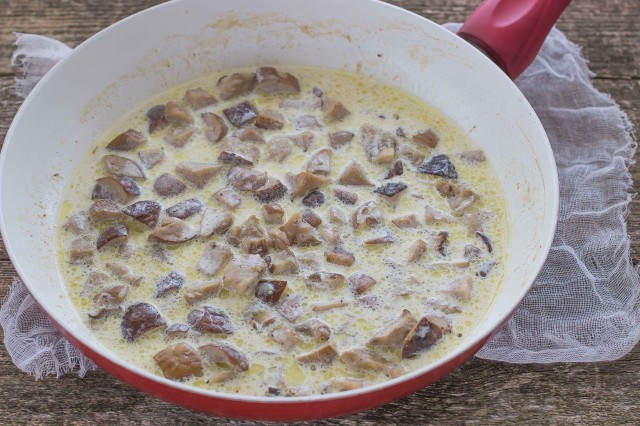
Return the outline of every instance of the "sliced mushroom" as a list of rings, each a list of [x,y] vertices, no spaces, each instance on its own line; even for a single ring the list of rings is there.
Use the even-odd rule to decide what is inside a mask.
[[[487,236],[484,233],[480,232],[475,232],[476,236],[479,237],[486,247],[488,252],[491,253],[492,253],[493,250],[491,242]]]
[[[281,198],[286,194],[287,189],[277,178],[269,177],[265,184],[254,190],[254,195],[257,200],[262,203],[266,202],[270,202]]]
[[[329,142],[330,146],[334,149],[339,149],[348,144],[352,141],[355,135],[351,132],[347,131],[339,131],[337,132],[329,133]]]
[[[395,157],[395,151],[397,143],[395,137],[390,133],[377,130],[370,125],[365,125],[362,129],[361,145],[369,161],[375,164],[384,164],[391,163]]]
[[[300,86],[296,77],[286,72],[280,72],[272,67],[261,67],[256,70],[257,85],[257,89],[265,93],[300,93]]]
[[[376,334],[369,340],[369,344],[373,346],[383,346],[398,347],[402,345],[405,339],[417,324],[417,320],[409,310],[404,309],[399,319],[395,321]]]
[[[317,318],[312,318],[300,324],[295,327],[295,330],[309,336],[321,341],[327,341],[332,337],[332,332],[328,324],[321,320]]]
[[[121,329],[124,339],[130,342],[135,341],[138,337],[155,328],[165,326],[166,322],[162,318],[160,314],[156,308],[148,303],[144,302],[140,302],[129,306],[124,313],[121,324]]]
[[[183,192],[187,189],[186,185],[178,179],[172,175],[168,173],[164,173],[155,180],[153,188],[155,192],[161,196],[166,197],[170,197],[178,195]]]
[[[178,103],[174,101],[168,101],[165,107],[165,117],[168,122],[178,123],[185,124],[190,124],[194,122],[193,118],[187,110],[183,106]]]
[[[281,280],[266,279],[262,280],[259,280],[254,293],[255,297],[270,305],[275,305],[280,299],[287,286],[287,281]]]
[[[323,128],[322,124],[319,122],[315,116],[307,114],[297,116],[293,123],[294,127],[298,130],[307,129],[314,129],[318,130]]]
[[[165,105],[156,105],[148,110],[146,114],[148,122],[148,130],[150,134],[157,130],[161,130],[167,126],[168,122],[165,115],[166,108]]]
[[[285,350],[289,352],[293,350],[297,346],[303,343],[304,341],[303,337],[297,332],[293,329],[287,326],[281,325],[276,327],[269,333],[269,337],[276,342],[284,347]]]
[[[387,197],[392,197],[400,193],[406,189],[407,185],[401,182],[390,182],[374,189],[373,192],[383,195]]]
[[[194,348],[185,342],[180,342],[166,348],[154,355],[154,359],[162,371],[165,377],[172,380],[182,380],[191,376],[201,377],[203,373],[201,360]]]
[[[121,280],[126,283],[132,286],[138,286],[144,277],[142,275],[138,275],[134,274],[129,266],[111,262],[106,264],[107,269],[115,275]]]
[[[97,179],[92,194],[92,199],[110,199],[121,204],[125,204],[132,198],[140,195],[141,193],[139,186],[130,178],[123,176],[110,176]]]
[[[363,379],[341,378],[337,378],[329,380],[329,386],[332,391],[337,392],[341,392],[358,389],[363,387],[366,385],[366,381]]]
[[[134,149],[146,141],[146,137],[140,132],[133,129],[129,129],[122,133],[117,136],[105,147],[109,150],[120,151],[129,151]]]
[[[193,110],[198,110],[216,103],[215,97],[205,90],[201,88],[194,88],[186,90],[184,97],[185,100]]]
[[[127,158],[115,155],[107,155],[103,157],[103,162],[108,173],[112,175],[119,175],[135,179],[146,179],[146,176],[140,165],[139,165],[134,161]]]
[[[214,279],[216,280],[197,282],[190,286],[184,288],[183,293],[185,299],[188,303],[193,304],[199,301],[212,296],[217,296],[220,292],[223,286],[221,279]]]
[[[260,149],[253,145],[245,144],[234,138],[227,138],[220,147],[221,151],[218,157],[218,160],[229,163],[233,163],[246,166],[251,166],[258,160],[260,153]]]
[[[354,161],[350,161],[341,171],[337,179],[337,183],[344,185],[370,186],[374,185],[372,181],[366,176],[366,174],[360,165]]]
[[[164,340],[167,341],[174,339],[187,337],[190,327],[185,324],[175,323],[165,329],[164,336]]]
[[[237,130],[233,133],[233,136],[244,142],[253,142],[264,143],[266,142],[263,135],[261,134],[259,130],[254,127],[244,127],[246,128],[241,128]]]
[[[343,286],[345,282],[345,278],[342,274],[322,271],[318,271],[306,277],[305,281],[307,285],[313,288],[320,290],[334,290],[338,288]]]
[[[323,193],[319,191],[313,191],[308,194],[302,199],[302,204],[307,207],[319,207],[325,203],[325,197]]]
[[[342,225],[348,223],[348,219],[346,215],[343,211],[338,208],[332,205],[329,209],[329,221],[334,224]]]
[[[426,160],[418,167],[417,171],[422,174],[428,174],[442,177],[450,179],[458,179],[458,174],[454,165],[450,160],[448,156],[444,154],[438,154]]]
[[[419,166],[426,159],[424,154],[408,145],[401,145],[398,151],[400,157],[407,160],[411,164],[415,166]]]
[[[237,208],[241,203],[242,199],[240,195],[230,187],[224,187],[212,195],[213,199],[233,210]]]
[[[309,131],[305,131],[298,134],[288,136],[291,142],[292,142],[301,149],[305,152],[307,152],[309,148],[313,145],[314,141],[314,134]]]
[[[329,182],[329,178],[322,176],[320,176],[304,171],[297,174],[288,173],[287,176],[292,187],[291,196],[292,200],[298,197],[303,196]]]
[[[175,217],[181,219],[185,219],[193,215],[198,213],[204,209],[204,203],[200,200],[196,198],[191,198],[178,203],[166,209],[167,214],[172,217]]]
[[[455,219],[450,215],[427,204],[425,207],[425,221],[427,224],[442,223],[450,223],[455,222]]]
[[[329,148],[324,148],[319,150],[312,154],[306,166],[306,170],[311,173],[318,175],[328,176],[331,174],[332,166],[332,161],[333,151]]]
[[[428,268],[444,268],[452,270],[459,269],[465,269],[469,267],[469,261],[462,259],[463,260],[445,261],[438,261],[428,264]]]
[[[259,330],[272,324],[276,321],[276,317],[273,311],[265,305],[258,301],[254,301],[245,308],[242,313],[251,319],[253,328]]]
[[[219,95],[224,101],[240,95],[252,91],[256,83],[256,75],[252,72],[242,72],[226,75],[220,78],[216,84],[219,91]]]
[[[156,149],[153,149],[146,151],[137,152],[141,162],[146,169],[150,169],[165,159],[165,152],[161,147]]]
[[[167,243],[171,244],[176,243],[182,243],[191,240],[197,235],[197,231],[188,225],[183,221],[179,219],[170,217],[163,220],[160,227],[154,230],[149,234],[148,239],[157,241],[163,243]]]
[[[222,170],[224,166],[219,164],[207,163],[202,162],[186,161],[178,164],[175,169],[176,173],[195,185],[198,188],[202,188],[215,176]]]
[[[270,203],[262,205],[262,213],[265,224],[282,224],[284,220],[284,216],[285,212],[283,207],[277,203]]]
[[[417,354],[426,350],[433,346],[443,335],[451,332],[451,324],[445,319],[433,316],[426,316],[421,318],[413,329],[406,338],[402,351],[402,359],[415,357]]]
[[[409,250],[408,262],[415,262],[420,259],[427,248],[426,242],[421,239],[417,239],[411,246]]]
[[[291,246],[291,242],[288,238],[286,234],[279,229],[273,228],[268,231],[268,235],[271,241],[272,245],[281,250],[287,250]]]
[[[435,246],[436,250],[440,255],[445,256],[447,255],[447,250],[448,236],[449,236],[448,232],[444,231],[440,231],[435,238]]]
[[[294,253],[287,249],[283,249],[268,256],[265,259],[268,265],[268,271],[275,275],[297,274],[299,270],[299,265],[296,257]]]
[[[92,319],[97,319],[105,317],[110,315],[119,314],[122,310],[119,302],[116,297],[106,292],[102,292],[97,294],[95,298],[96,301],[95,306],[95,310],[89,313],[88,316]]]
[[[325,260],[330,263],[345,266],[350,266],[356,261],[354,254],[348,251],[341,247],[335,247],[333,250],[324,252]]]
[[[285,121],[283,115],[278,112],[273,110],[267,109],[268,110],[261,111],[256,118],[255,123],[256,127],[269,130],[274,130],[281,129],[284,125]]]
[[[443,292],[457,298],[465,301],[470,299],[471,292],[473,284],[473,281],[471,277],[467,275],[463,275],[453,280],[447,284],[447,288]]]
[[[267,268],[267,264],[259,255],[253,254],[239,254],[234,256],[229,263],[223,279],[224,288],[237,293],[245,293],[253,291],[261,273]]]
[[[394,177],[403,175],[404,169],[404,167],[402,161],[396,161],[387,173],[384,178],[385,180],[390,179]]]
[[[287,297],[284,301],[280,301],[276,306],[276,310],[286,319],[291,322],[295,322],[303,313],[301,306],[302,296],[298,294]]]
[[[333,246],[337,245],[340,241],[341,235],[337,227],[331,224],[326,224],[319,226],[317,230],[319,235],[322,240],[329,244]]]
[[[358,196],[356,193],[348,191],[346,189],[339,187],[333,187],[333,193],[336,198],[343,203],[349,205],[354,205],[358,200]]]
[[[280,136],[273,136],[268,142],[266,146],[266,159],[281,162],[289,156],[292,150],[290,139],[288,137]]]
[[[421,145],[426,146],[430,148],[435,148],[438,142],[439,142],[439,138],[437,134],[432,130],[430,129],[423,132],[415,134],[412,138],[412,142],[413,141]]]
[[[339,355],[339,351],[335,342],[327,342],[316,349],[310,352],[304,354],[297,357],[297,360],[302,363],[313,363],[330,364]]]
[[[190,312],[187,317],[187,321],[193,328],[195,330],[201,333],[222,334],[232,334],[235,332],[235,328],[227,314],[220,309],[210,306],[202,306]]]
[[[98,222],[106,220],[118,220],[123,218],[121,207],[115,202],[109,199],[97,199],[92,205],[89,209],[89,215],[92,221]]]
[[[208,276],[213,276],[223,269],[233,256],[233,253],[231,249],[225,245],[220,243],[212,242],[206,246],[196,266],[196,270]]]
[[[226,117],[234,126],[239,128],[248,123],[253,121],[257,116],[258,112],[248,101],[244,101],[234,106],[230,107],[224,109],[223,112]]]
[[[157,224],[163,207],[157,201],[151,200],[146,200],[134,203],[122,209],[122,212],[140,222],[146,225],[150,228],[154,228]]]
[[[91,271],[88,275],[83,284],[83,294],[89,293],[89,292],[93,293],[96,288],[104,285],[111,279],[108,275],[103,272],[99,271]]]
[[[206,208],[202,218],[199,232],[201,236],[208,237],[214,234],[223,234],[230,228],[233,223],[233,215],[227,210],[211,208]]]
[[[236,191],[253,191],[263,186],[267,181],[267,174],[268,173],[249,168],[237,167],[232,167],[227,174],[227,181]]]
[[[387,230],[383,230],[377,234],[364,240],[364,245],[392,244],[396,242],[396,237],[391,232]]]
[[[332,98],[324,97],[322,101],[322,108],[323,116],[325,123],[332,123],[343,119],[351,113],[339,100]]]
[[[473,151],[469,151],[458,154],[458,157],[463,160],[464,160],[469,163],[474,165],[485,161],[487,159],[486,158],[482,150],[471,150]]]
[[[183,148],[186,144],[191,138],[199,130],[197,127],[190,125],[179,125],[171,128],[165,135],[164,140],[171,145],[177,148]]]
[[[295,213],[290,216],[288,221],[284,225],[279,228],[285,234],[292,245],[303,246],[309,246],[321,244],[321,241],[318,237],[318,235],[314,228],[303,220],[300,213]]]
[[[495,260],[490,260],[480,265],[476,274],[476,275],[482,278],[486,278],[488,275],[493,269],[497,263]]]
[[[347,300],[343,299],[332,301],[325,301],[314,303],[312,305],[312,312],[323,312],[334,309],[345,307],[351,304]]]
[[[223,364],[237,371],[247,371],[250,367],[250,363],[248,357],[232,346],[221,344],[216,344],[210,343],[199,347],[199,349],[208,359],[211,364]]]
[[[428,304],[435,309],[439,310],[444,313],[447,314],[452,314],[461,313],[462,309],[458,306],[454,305],[449,305],[437,300],[432,300],[428,302]]]
[[[128,230],[126,226],[122,223],[118,223],[108,227],[100,234],[97,240],[96,245],[97,249],[101,250],[106,247],[116,246],[120,246],[127,243],[128,239]]]
[[[403,216],[392,219],[392,223],[401,229],[415,229],[420,227],[420,223],[417,218],[415,214],[411,214]]]
[[[221,117],[214,113],[210,112],[201,113],[201,117],[204,125],[205,135],[206,139],[210,142],[218,142],[227,135],[228,128],[224,121]]]
[[[302,212],[301,216],[302,220],[303,220],[310,225],[315,228],[316,228],[322,224],[322,220],[320,216],[312,210],[310,209],[306,209]]]
[[[114,286],[108,287],[102,290],[102,293],[108,294],[116,299],[117,302],[123,302],[128,292],[128,287],[124,285],[116,285]]]
[[[78,235],[82,234],[88,231],[88,226],[86,213],[82,212],[71,216],[63,225],[63,229],[71,232]]]
[[[352,225],[354,229],[358,229],[362,225],[366,224],[367,226],[371,227],[382,224],[385,220],[385,216],[375,202],[369,201],[360,206],[354,213],[352,217]]]
[[[229,230],[226,237],[228,242],[236,247],[241,245],[245,240],[253,238],[265,238],[265,233],[259,222],[258,218],[254,215],[251,215],[240,225],[234,227]]]
[[[181,273],[177,271],[172,271],[165,276],[160,278],[156,283],[154,297],[158,298],[163,297],[169,294],[174,293],[181,289],[186,281],[186,277]]]
[[[369,289],[377,283],[375,279],[368,275],[362,272],[357,272],[349,277],[348,281],[351,292],[358,295],[363,293]]]
[[[469,244],[464,246],[464,258],[468,261],[472,261],[479,257],[481,254],[481,250],[477,247]]]
[[[355,369],[373,371],[382,371],[389,376],[393,378],[401,374],[399,369],[387,360],[371,352],[364,348],[353,348],[348,350],[343,351],[340,356],[340,361],[349,367]]]

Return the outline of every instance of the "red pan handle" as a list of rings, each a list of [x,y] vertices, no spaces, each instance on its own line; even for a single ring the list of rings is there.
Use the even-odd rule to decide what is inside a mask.
[[[485,0],[470,16],[457,34],[483,51],[512,79],[518,77],[534,60],[550,30],[571,0]]]

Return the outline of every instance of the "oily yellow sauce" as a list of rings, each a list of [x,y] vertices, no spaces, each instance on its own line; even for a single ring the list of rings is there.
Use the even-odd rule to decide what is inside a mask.
[[[358,193],[359,199],[355,206],[344,205],[333,196],[329,186],[319,189],[326,194],[326,204],[314,209],[327,223],[329,207],[337,206],[349,217],[357,207],[367,201],[374,200],[386,215],[386,224],[377,230],[388,228],[399,239],[393,244],[365,247],[362,241],[378,231],[364,226],[354,232],[351,225],[344,225],[341,231],[344,247],[355,255],[356,261],[350,268],[325,262],[323,254],[328,245],[292,248],[296,255],[308,252],[316,254],[321,270],[342,273],[346,278],[358,271],[366,272],[379,282],[364,294],[377,296],[381,302],[375,309],[357,302],[347,287],[331,292],[313,291],[306,286],[303,278],[316,271],[302,264],[298,276],[276,277],[289,281],[285,295],[303,294],[303,314],[296,323],[318,316],[333,329],[333,338],[340,350],[365,346],[370,337],[398,318],[403,309],[409,309],[416,318],[431,314],[446,318],[452,323],[453,332],[444,336],[437,344],[414,359],[401,360],[399,350],[375,350],[391,362],[400,364],[409,372],[434,362],[459,346],[481,321],[502,282],[509,238],[508,213],[500,185],[488,162],[473,164],[460,160],[455,154],[477,149],[461,129],[432,107],[394,87],[353,74],[326,69],[291,67],[284,69],[296,76],[302,86],[300,95],[265,96],[254,93],[225,101],[219,100],[215,84],[223,74],[210,76],[182,85],[162,94],[123,116],[84,158],[67,186],[59,216],[58,246],[60,263],[69,296],[85,324],[103,345],[124,360],[161,377],[162,373],[152,356],[175,342],[185,341],[195,348],[207,343],[220,342],[236,347],[250,358],[251,369],[224,383],[206,383],[217,369],[205,362],[204,376],[185,380],[191,385],[220,392],[265,395],[268,386],[290,387],[309,386],[314,394],[328,391],[326,384],[333,378],[363,378],[368,385],[389,379],[383,372],[353,370],[336,359],[329,366],[301,365],[295,357],[313,350],[322,343],[309,339],[289,353],[268,337],[268,330],[255,331],[241,313],[253,298],[253,294],[236,294],[225,291],[192,305],[186,302],[181,291],[164,298],[154,298],[156,281],[175,269],[187,276],[187,285],[209,279],[194,269],[205,247],[212,241],[224,242],[224,236],[198,237],[186,243],[166,246],[171,258],[171,264],[154,257],[154,246],[147,241],[148,229],[128,216],[130,257],[124,260],[116,247],[95,254],[93,266],[73,265],[68,262],[68,246],[78,236],[61,228],[70,215],[89,210],[94,179],[108,175],[100,159],[110,153],[105,147],[114,137],[130,127],[148,135],[145,112],[152,106],[172,100],[182,102],[187,88],[201,87],[218,98],[217,104],[192,113],[200,130],[183,148],[177,148],[163,141],[166,130],[154,132],[144,144],[130,152],[114,153],[138,161],[137,152],[162,146],[167,158],[147,172],[148,180],[138,181],[143,195],[130,201],[156,199],[166,208],[186,199],[197,197],[209,207],[222,208],[210,195],[226,185],[226,168],[201,190],[186,182],[189,189],[176,197],[162,199],[152,191],[155,178],[165,172],[173,174],[176,164],[183,161],[218,162],[219,145],[205,140],[200,112],[210,111],[222,116],[223,109],[248,98],[258,109],[276,109],[285,116],[285,128],[263,131],[264,138],[301,133],[291,125],[300,114],[312,114],[322,122],[320,109],[299,111],[277,107],[282,98],[313,99],[312,87],[320,88],[327,95],[341,100],[352,113],[345,119],[315,131],[315,143],[307,153],[293,145],[292,153],[282,164],[264,160],[264,152],[254,168],[265,171],[287,184],[286,173],[303,171],[310,154],[328,145],[328,133],[348,129],[357,135],[352,142],[334,153],[331,177],[335,180],[343,166],[355,159],[378,186],[390,165],[373,165],[367,159],[360,145],[360,128],[367,123],[392,134],[400,126],[408,136],[432,128],[441,139],[433,151],[404,139],[398,140],[422,151],[426,157],[441,153],[447,154],[455,164],[461,182],[472,188],[482,199],[468,211],[488,213],[482,227],[493,243],[493,254],[488,254],[481,241],[468,233],[465,221],[459,215],[456,222],[424,225],[425,203],[449,213],[447,201],[434,188],[437,177],[419,174],[405,162],[405,173],[398,179],[408,185],[396,207],[385,201],[385,197],[372,193],[372,187],[348,186],[347,190]],[[191,333],[184,339],[164,340],[164,327],[157,328],[131,343],[124,340],[120,331],[121,315],[94,320],[87,316],[94,308],[93,293],[87,292],[83,284],[90,270],[109,273],[104,265],[110,262],[124,263],[144,279],[138,287],[130,287],[122,307],[144,300],[156,306],[168,324],[185,323],[189,312],[199,306],[210,305],[224,310],[231,318],[237,330],[230,336]],[[406,263],[408,249],[418,237],[428,242],[439,231],[449,232],[449,255],[444,258],[430,246],[418,263]],[[442,292],[451,280],[465,273],[474,276],[471,300],[464,302]],[[261,204],[245,191],[241,206],[233,211],[235,225],[241,224],[251,215],[257,215],[265,229],[279,225],[264,225],[261,213]],[[431,265],[436,262],[462,259],[465,244],[472,244],[483,249],[482,255],[465,270]],[[414,212],[423,226],[417,230],[402,230],[392,224],[391,219]],[[312,303],[342,299],[349,301],[349,306],[318,313],[311,312]],[[287,216],[304,209],[299,198],[293,201],[286,196],[276,201],[284,207]],[[485,280],[475,276],[478,267],[489,259],[496,259],[497,265]],[[445,314],[433,306],[430,301],[459,306],[463,313]],[[96,236],[112,222],[93,223],[92,235]],[[185,220],[199,230],[202,212]],[[119,284],[117,277],[106,286]],[[277,324],[288,323],[282,317]],[[235,129],[229,123],[229,134]]]

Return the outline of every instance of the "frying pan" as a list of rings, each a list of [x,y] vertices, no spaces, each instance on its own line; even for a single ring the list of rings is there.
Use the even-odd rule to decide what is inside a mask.
[[[377,406],[422,388],[462,365],[502,326],[525,296],[545,260],[554,235],[558,208],[558,182],[554,159],[544,129],[526,99],[509,78],[515,78],[534,57],[548,30],[567,4],[568,0],[488,0],[467,22],[458,37],[433,22],[402,9],[374,0],[237,0],[231,1],[177,0],[140,12],[102,31],[83,43],[46,75],[23,103],[7,134],[0,160],[0,228],[9,255],[18,273],[40,306],[63,335],[107,372],[142,391],[183,407],[217,415],[248,419],[280,420],[313,419],[341,415]],[[141,102],[170,87],[200,76],[235,67],[280,64],[316,66],[347,70],[394,84],[435,106],[469,134],[470,138],[485,152],[503,188],[509,210],[510,242],[506,279],[484,318],[454,351],[433,364],[387,382],[343,393],[298,397],[261,397],[225,394],[193,388],[150,374],[119,359],[110,349],[101,345],[87,330],[66,295],[56,257],[56,224],[63,188],[82,158],[109,125]],[[492,60],[461,37],[481,48]]]

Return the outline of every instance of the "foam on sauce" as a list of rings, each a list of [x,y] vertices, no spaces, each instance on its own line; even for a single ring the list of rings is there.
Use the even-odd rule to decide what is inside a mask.
[[[378,187],[390,165],[371,165],[360,146],[360,128],[367,123],[394,134],[399,126],[410,136],[430,128],[440,136],[436,149],[420,148],[409,140],[398,140],[422,151],[427,157],[445,152],[454,163],[459,175],[458,181],[467,185],[482,198],[469,212],[488,212],[482,228],[493,242],[493,253],[489,254],[477,237],[468,234],[465,222],[459,215],[457,222],[424,226],[425,203],[449,213],[447,201],[435,189],[436,176],[417,174],[415,168],[405,163],[405,173],[398,180],[408,185],[395,209],[370,187],[349,186],[348,190],[358,193],[359,199],[355,206],[344,205],[333,196],[328,186],[321,188],[328,202],[314,210],[328,223],[328,207],[337,206],[349,216],[360,205],[369,200],[375,200],[386,216],[385,226],[399,239],[397,243],[365,247],[362,241],[376,231],[364,226],[354,232],[350,224],[342,228],[344,247],[355,255],[356,261],[350,268],[325,262],[323,253],[327,245],[291,248],[296,254],[314,252],[323,270],[340,273],[347,277],[357,271],[364,271],[379,282],[365,294],[378,296],[381,303],[376,309],[356,302],[347,286],[333,292],[312,291],[305,285],[304,277],[316,271],[302,264],[298,276],[275,277],[289,281],[285,295],[304,294],[303,313],[296,324],[315,316],[330,324],[338,349],[365,346],[371,336],[398,318],[404,308],[410,310],[416,318],[431,314],[446,318],[452,323],[453,332],[444,336],[437,344],[414,359],[400,360],[400,350],[376,350],[386,358],[401,365],[409,372],[436,361],[460,345],[481,321],[502,282],[509,238],[508,213],[500,185],[488,161],[473,165],[458,158],[455,154],[477,149],[463,131],[432,107],[397,88],[353,74],[318,68],[289,67],[284,69],[297,77],[301,86],[301,94],[289,97],[313,100],[312,87],[320,88],[327,95],[341,100],[352,113],[345,119],[315,131],[315,142],[307,154],[294,145],[292,153],[282,164],[264,160],[264,153],[254,168],[265,171],[286,183],[285,173],[303,171],[310,154],[328,145],[327,133],[348,129],[357,134],[352,142],[334,153],[331,177],[335,179],[342,167],[352,160],[358,161]],[[192,377],[185,382],[197,387],[231,393],[265,395],[268,387],[310,385],[315,394],[327,391],[325,384],[334,378],[363,378],[369,385],[389,379],[383,372],[353,370],[336,359],[327,367],[302,365],[294,358],[321,345],[310,339],[289,353],[269,338],[267,331],[255,331],[241,313],[254,297],[226,292],[191,305],[186,302],[181,291],[164,298],[154,298],[156,281],[174,270],[182,272],[190,283],[207,279],[194,268],[204,248],[211,241],[224,241],[224,236],[199,237],[186,243],[166,246],[172,260],[170,264],[154,257],[154,247],[147,240],[148,228],[127,217],[132,257],[123,260],[115,247],[95,254],[93,267],[68,263],[68,246],[78,236],[61,229],[58,234],[59,261],[69,296],[86,325],[103,345],[124,360],[161,377],[162,373],[152,356],[173,343],[185,341],[195,348],[207,343],[218,342],[234,346],[250,357],[251,368],[225,383],[206,383],[217,369],[205,363],[204,377]],[[124,341],[120,328],[120,314],[92,321],[87,315],[93,308],[93,293],[87,293],[83,284],[90,270],[109,272],[104,265],[110,262],[124,263],[144,278],[139,286],[130,288],[123,307],[145,300],[157,307],[168,324],[185,323],[188,313],[198,306],[211,305],[223,309],[231,318],[237,330],[233,335],[191,334],[186,338],[165,342],[162,327],[149,332],[132,343]],[[100,159],[109,152],[104,148],[114,137],[130,127],[147,134],[146,112],[151,106],[172,100],[181,102],[186,88],[201,87],[217,97],[216,82],[226,72],[187,83],[162,94],[128,113],[110,129],[82,161],[68,185],[59,215],[60,226],[74,213],[89,210],[95,178],[108,175]],[[139,161],[136,151],[162,147],[167,158],[147,172],[150,179],[138,182],[143,194],[132,201],[156,199],[166,208],[186,199],[197,197],[210,207],[222,207],[209,196],[225,186],[226,169],[200,190],[189,184],[187,191],[173,198],[162,198],[153,192],[153,181],[164,172],[174,174],[175,164],[184,161],[218,162],[219,145],[206,141],[203,131],[199,132],[181,149],[164,142],[165,130],[153,133],[147,142],[134,151],[117,154]],[[193,113],[196,127],[203,128],[200,112],[211,111],[222,116],[221,110],[248,98],[259,110],[270,108],[280,111],[287,119],[284,129],[263,131],[265,137],[300,133],[292,125],[299,115],[310,114],[322,121],[320,109],[304,111],[277,107],[283,96],[266,96],[253,93],[216,104]],[[472,299],[465,303],[441,292],[449,281],[465,273],[473,276]],[[242,193],[242,205],[233,212],[235,225],[241,224],[251,215],[256,215],[265,228],[281,225],[263,225],[260,204],[248,193]],[[481,256],[466,270],[430,265],[435,262],[462,259],[465,244],[473,244],[483,249]],[[392,224],[390,219],[414,212],[423,226],[418,230],[402,230]],[[418,238],[426,240],[429,247],[419,262],[407,264],[408,247]],[[443,258],[430,244],[431,238],[443,229],[449,233],[449,255]],[[341,299],[350,301],[350,306],[313,314],[310,308],[313,303]],[[304,209],[299,198],[293,201],[286,195],[278,201],[288,215]],[[497,265],[485,279],[475,276],[478,266],[490,259],[496,259]],[[428,302],[433,300],[462,307],[462,313],[445,314]],[[199,230],[201,213],[186,219],[188,224]],[[92,235],[96,236],[111,223],[95,223]],[[118,284],[115,277],[107,285]]]

